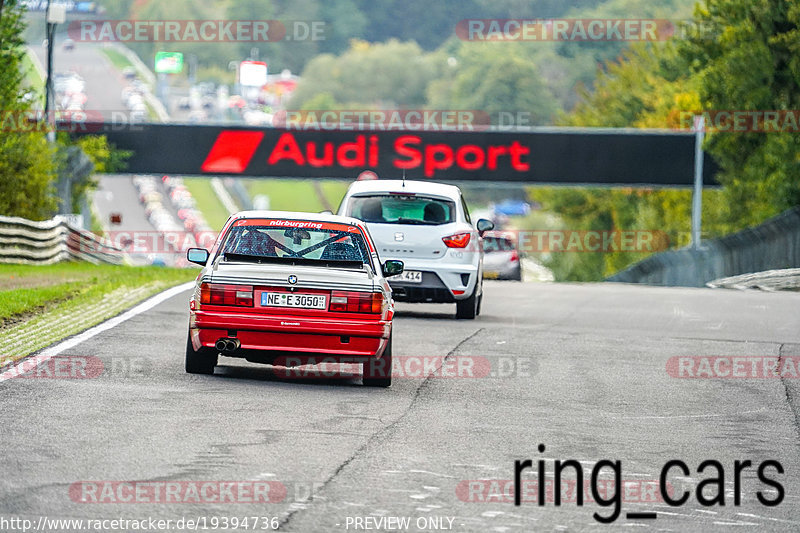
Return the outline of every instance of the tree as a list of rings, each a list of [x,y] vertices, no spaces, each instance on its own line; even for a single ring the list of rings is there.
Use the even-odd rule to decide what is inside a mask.
[[[624,53],[620,61],[608,64],[598,77],[592,91],[582,90],[583,101],[561,123],[576,126],[647,127],[676,128],[679,112],[758,110],[796,110],[800,104],[800,4],[781,0],[706,0],[705,5],[697,7],[693,30],[686,33],[688,37],[663,46],[641,46]],[[718,178],[724,189],[706,191],[703,200],[703,228],[706,236],[717,236],[756,224],[800,202],[800,138],[796,129],[789,133],[736,133],[710,132],[705,148],[723,168]],[[615,220],[633,221],[639,229],[660,228],[669,234],[671,243],[678,246],[687,244],[691,195],[689,190],[662,190],[620,197],[620,191],[600,190],[569,191],[533,191],[546,207],[563,212],[568,223],[578,226],[603,213]],[[586,265],[594,259],[586,258],[567,264],[556,264],[566,276],[587,274]],[[611,253],[605,257],[604,274],[610,274],[634,258]]]
[[[464,42],[454,52],[454,62],[447,75],[428,89],[429,106],[438,109],[471,109],[486,112],[495,120],[500,112],[517,113],[529,113],[530,124],[538,125],[551,123],[554,116],[560,107],[545,83],[536,65],[516,43],[480,43]]]
[[[426,89],[429,83],[440,75],[440,68],[429,53],[425,55],[417,43],[390,40],[385,43],[372,44],[364,41],[352,41],[350,50],[339,56],[325,54],[315,57],[304,70],[301,81],[290,103],[292,109],[308,108],[305,103],[320,93],[329,93],[340,105],[361,108],[423,107],[426,101]]]
[[[571,113],[559,118],[562,125],[585,127],[627,127],[673,129],[680,128],[680,112],[693,112],[699,108],[698,82],[688,75],[688,69],[672,43],[637,45],[624,52],[618,61],[610,62],[603,66],[592,89],[583,88],[580,92],[582,99]],[[687,246],[691,216],[691,191],[687,189],[600,189],[531,188],[530,194],[548,210],[559,214],[565,225],[571,229],[611,230],[616,229],[657,230],[664,233],[670,245],[676,247]],[[612,252],[601,254],[555,254],[545,261],[559,279],[582,281],[600,280],[646,257],[647,253]],[[707,191],[704,196],[703,222],[706,235],[720,235],[734,228],[724,223],[725,197],[721,191]]]
[[[242,42],[237,44],[238,56],[232,59],[243,59],[249,56],[252,49],[257,49],[261,60],[267,61],[271,72],[278,72],[287,69],[298,73],[307,62],[319,52],[320,42],[312,40],[293,40],[294,25],[296,21],[309,24],[313,21],[319,20],[319,7],[316,0],[240,0],[230,4],[227,11],[227,18],[234,20],[277,20],[284,24],[287,32],[287,38],[279,42],[261,43]]]
[[[695,18],[702,31],[694,33],[680,48],[681,55],[687,60],[692,73],[699,81],[699,91],[702,110],[800,110],[800,5],[794,0],[707,0],[696,8]],[[800,204],[800,136],[796,130],[783,133],[718,133],[710,135],[706,147],[724,169],[719,178],[729,195],[728,219],[748,225],[756,224],[792,206]]]
[[[24,131],[26,123],[23,118],[31,110],[30,94],[23,89],[23,74],[20,70],[24,49],[21,36],[24,29],[22,18],[24,9],[17,0],[5,0],[0,21],[0,63],[3,67],[0,71],[0,109],[3,131],[0,137],[0,214],[35,219],[48,219],[57,203],[52,195],[55,176],[55,166],[52,149],[48,145],[41,131]]]
[[[59,171],[68,172],[68,156],[76,157],[82,151],[94,165],[96,172],[112,171],[121,167],[127,154],[110,147],[105,136],[87,136],[73,141],[64,133],[59,134],[55,146],[47,142],[45,134],[46,125],[42,122],[31,122],[35,114],[32,109],[32,93],[23,87],[25,75],[21,70],[21,64],[24,53],[22,34],[24,30],[23,9],[18,0],[5,0],[0,19],[0,60],[4,66],[0,71],[0,166],[0,214],[38,220],[50,218],[56,211],[58,200],[55,194],[55,183]],[[73,177],[72,205],[66,207],[74,211],[96,184],[90,175]]]
[[[338,0],[334,2],[321,2],[319,9],[320,19],[325,22],[325,40],[320,43],[320,51],[324,53],[341,53],[347,50],[352,39],[363,39],[369,22],[363,13],[358,7],[355,0]]]

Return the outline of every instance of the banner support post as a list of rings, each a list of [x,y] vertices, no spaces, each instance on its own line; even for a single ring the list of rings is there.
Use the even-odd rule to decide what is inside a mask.
[[[703,174],[704,159],[703,146],[705,135],[705,118],[701,115],[694,116],[695,144],[695,159],[694,186],[692,198],[691,241],[692,248],[696,250],[700,248],[701,244],[702,210]]]

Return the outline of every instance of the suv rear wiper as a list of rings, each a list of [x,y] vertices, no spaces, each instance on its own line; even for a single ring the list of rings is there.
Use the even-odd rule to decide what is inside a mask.
[[[435,225],[435,224],[421,220],[404,218],[399,218],[395,223],[399,224],[414,225]]]

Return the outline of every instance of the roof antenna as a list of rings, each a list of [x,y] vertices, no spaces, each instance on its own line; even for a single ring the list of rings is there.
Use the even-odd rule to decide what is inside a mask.
[[[403,176],[402,185],[403,189],[405,187],[406,171],[407,170],[403,169]]]

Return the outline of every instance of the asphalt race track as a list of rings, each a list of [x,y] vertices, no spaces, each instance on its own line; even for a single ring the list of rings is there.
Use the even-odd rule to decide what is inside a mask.
[[[680,356],[800,356],[799,294],[650,288],[615,285],[528,284],[487,282],[483,313],[477,321],[455,321],[450,306],[399,305],[394,342],[395,358],[424,357],[455,369],[453,361],[470,360],[477,370],[452,377],[396,377],[391,389],[365,389],[358,378],[286,375],[282,369],[223,359],[214,376],[190,376],[183,369],[188,293],[181,294],[61,354],[102,362],[102,372],[90,379],[10,379],[0,383],[3,423],[0,444],[5,453],[0,489],[0,516],[90,519],[277,516],[282,531],[356,531],[356,518],[410,517],[409,531],[431,530],[437,523],[456,531],[604,530],[632,526],[673,531],[773,530],[796,531],[800,526],[796,511],[800,492],[796,379],[680,379],[668,375],[668,359]],[[621,514],[611,527],[599,524],[592,513],[608,516],[614,508],[590,502],[537,505],[532,496],[516,508],[513,503],[514,460],[543,459],[551,484],[554,460],[579,460],[588,477],[597,460],[620,460],[622,482],[636,485],[622,499]],[[81,503],[81,482],[196,482],[209,481],[270,481],[272,503],[124,503],[108,494],[103,503]],[[692,472],[685,477],[676,469],[669,478],[678,495],[687,488],[692,496],[682,507],[670,507],[646,490],[670,458],[683,460]],[[697,472],[698,465],[713,458],[723,465],[726,506],[701,506],[693,489],[716,471]],[[756,491],[773,500],[777,492],[757,480],[756,467],[766,460],[779,460],[786,474],[766,473],[785,489],[785,498],[777,508],[760,505]],[[741,506],[734,506],[734,460],[750,460],[755,466],[742,473]],[[626,512],[654,512],[657,519],[626,518]],[[535,480],[535,470],[527,470],[522,479]]]

